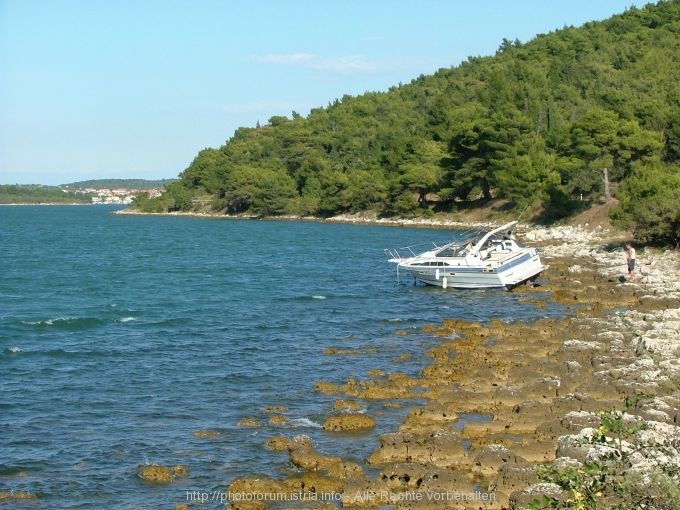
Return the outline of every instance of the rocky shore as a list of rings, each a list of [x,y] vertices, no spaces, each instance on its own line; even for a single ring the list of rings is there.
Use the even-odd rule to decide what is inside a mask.
[[[418,218],[381,218],[373,213],[344,214],[325,218],[314,216],[288,216],[284,215],[265,217],[243,214],[232,215],[213,212],[181,211],[156,213],[139,211],[127,208],[111,212],[116,215],[149,216],[174,216],[213,219],[236,220],[255,220],[284,221],[303,221],[329,223],[360,224],[407,227],[461,229],[468,229],[472,227],[488,227],[497,226],[503,223],[488,221],[472,221],[465,219],[460,219],[459,214],[450,217],[442,215],[430,219]]]
[[[521,323],[447,321],[428,330],[442,339],[440,345],[426,354],[430,361],[417,378],[377,371],[364,380],[350,379],[342,385],[319,381],[315,390],[338,398],[329,432],[373,427],[373,419],[355,412],[362,400],[390,402],[416,395],[427,404],[411,409],[397,431],[383,435],[363,466],[330,454],[318,452],[309,437],[275,437],[266,442],[273,455],[287,455],[300,474],[284,480],[250,476],[233,480],[224,492],[230,496],[230,508],[241,510],[275,508],[407,508],[494,509],[541,508],[602,508],[618,504],[645,504],[647,508],[668,508],[668,500],[678,504],[678,474],[680,470],[680,273],[677,252],[639,250],[635,282],[627,282],[621,243],[607,244],[607,230],[576,227],[531,229],[520,236],[524,242],[539,246],[550,268],[542,285],[515,289],[536,307],[550,300],[563,303],[569,314],[563,318]],[[472,421],[459,419],[472,413],[480,419]]]

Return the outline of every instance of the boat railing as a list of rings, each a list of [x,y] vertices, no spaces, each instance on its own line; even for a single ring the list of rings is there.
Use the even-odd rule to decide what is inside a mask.
[[[423,243],[397,248],[386,248],[384,251],[389,260],[398,260],[417,256],[420,253],[425,251],[439,248],[445,244],[429,243]]]

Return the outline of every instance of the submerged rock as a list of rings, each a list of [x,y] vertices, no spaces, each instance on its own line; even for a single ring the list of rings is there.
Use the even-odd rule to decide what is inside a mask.
[[[238,425],[244,427],[262,427],[262,423],[256,419],[254,418],[244,418],[240,420],[239,419]]]
[[[26,500],[30,500],[37,499],[36,495],[32,493],[24,491],[14,491],[0,490],[0,503],[5,503],[13,501]]]
[[[272,426],[284,426],[288,423],[288,419],[284,416],[283,415],[275,414],[270,417],[268,421],[268,424]]]
[[[181,465],[177,465],[169,467],[161,465],[143,465],[138,468],[138,476],[143,480],[150,483],[165,484],[173,482],[176,477],[188,476],[188,471],[186,467]]]
[[[195,437],[207,439],[212,439],[220,437],[222,434],[220,430],[216,429],[202,429],[194,432],[193,434]]]
[[[364,407],[363,405],[355,401],[351,400],[340,399],[333,402],[333,410],[337,411],[348,412],[352,412],[361,411]]]

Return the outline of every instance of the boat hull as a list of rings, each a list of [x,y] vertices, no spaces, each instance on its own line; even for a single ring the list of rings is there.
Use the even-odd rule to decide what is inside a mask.
[[[538,252],[535,248],[522,247],[515,242],[513,233],[518,221],[513,221],[485,233],[475,233],[461,238],[418,254],[412,247],[385,250],[389,261],[396,264],[398,277],[405,273],[411,276],[415,281],[446,288],[472,289],[477,288],[501,288],[510,289],[526,281],[535,279],[546,267],[541,262]]]
[[[405,272],[417,281],[425,284],[448,288],[472,289],[477,288],[501,288],[510,289],[527,281],[537,278],[546,267],[541,263],[539,255],[534,251],[533,252],[495,267],[482,266],[474,267],[432,267],[403,264],[399,264],[399,273]]]

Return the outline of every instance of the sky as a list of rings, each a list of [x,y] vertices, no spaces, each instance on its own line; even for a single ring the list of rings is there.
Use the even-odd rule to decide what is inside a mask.
[[[610,17],[632,6],[643,7],[647,2],[628,0],[95,0],[0,0],[0,184],[64,184],[81,180],[109,178],[176,178],[204,147],[221,147],[239,127],[254,127],[277,115],[291,116],[293,111],[306,116],[312,108],[323,107],[344,96],[380,91],[461,63],[471,56],[494,55],[504,38],[527,42],[539,34]]]

